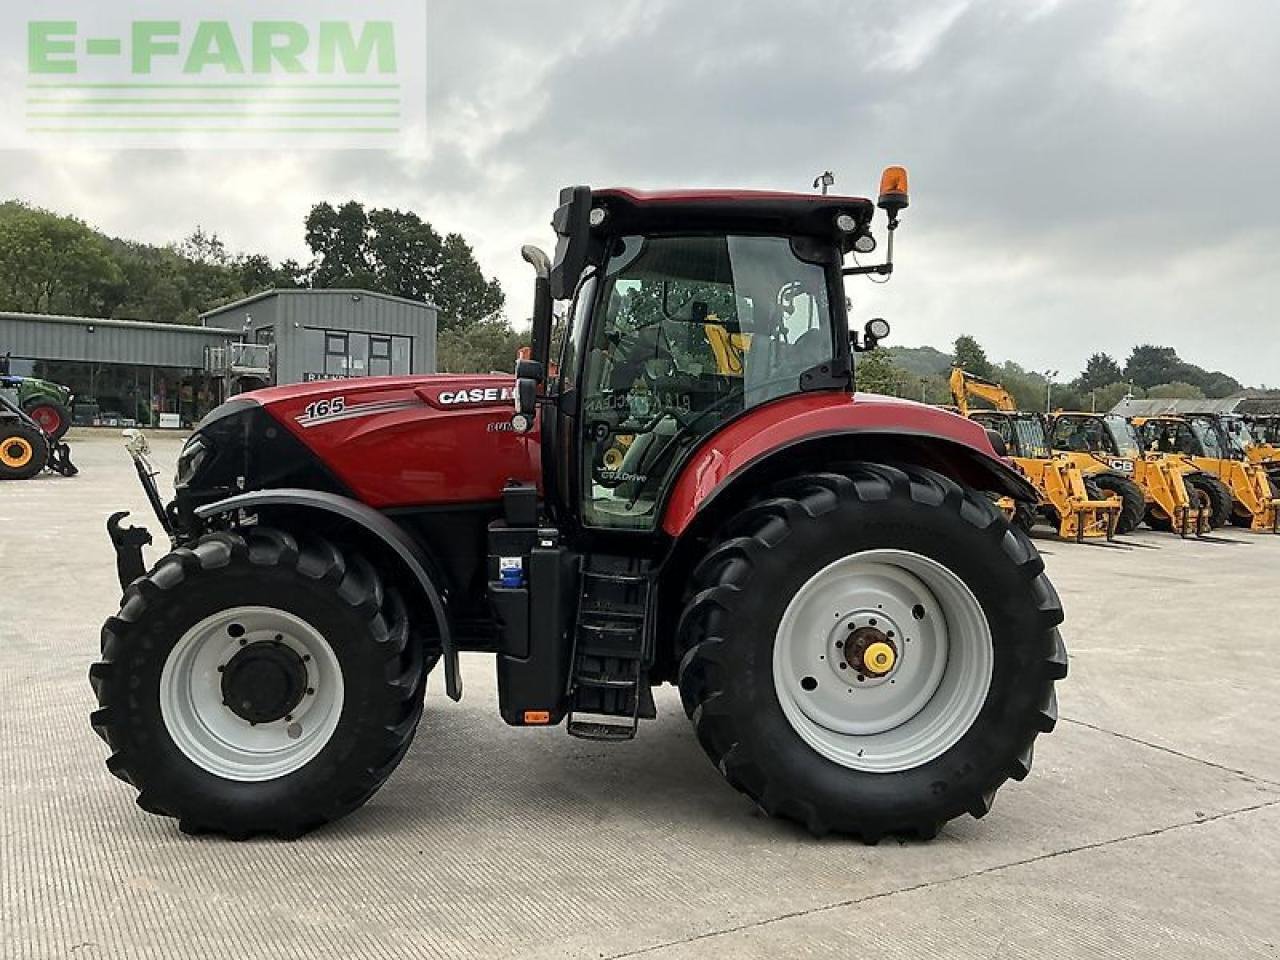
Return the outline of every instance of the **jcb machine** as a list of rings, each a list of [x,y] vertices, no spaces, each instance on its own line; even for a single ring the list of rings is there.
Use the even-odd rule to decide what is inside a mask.
[[[1249,416],[1237,414],[1219,415],[1219,421],[1235,446],[1242,450],[1249,461],[1262,467],[1271,479],[1272,488],[1280,497],[1280,415]]]
[[[1085,477],[1078,467],[1065,458],[1055,456],[1049,445],[1043,418],[1038,414],[1018,411],[1015,399],[998,384],[955,367],[950,377],[950,386],[954,404],[962,415],[969,417],[999,435],[1010,459],[1039,491],[1039,504],[1014,506],[1014,521],[1028,530],[1042,513],[1057,528],[1060,537],[1080,542],[1087,538],[1114,538],[1122,520],[1124,499],[1120,496],[1107,497],[1094,479]],[[970,400],[975,398],[991,403],[995,410],[971,409]],[[1133,482],[1118,478],[1131,487]]]
[[[844,267],[847,254],[874,250],[872,202],[851,197],[729,191],[655,193],[567,188],[555,216],[556,258],[524,249],[537,274],[531,353],[515,377],[417,376],[285,386],[234,397],[200,423],[178,460],[174,499],[157,516],[174,550],[147,570],[141,557],[146,531],[112,522],[125,598],[103,629],[102,658],[89,672],[100,705],[92,723],[112,749],[108,767],[138,791],[138,805],[194,831],[295,836],[363,805],[404,757],[421,715],[426,673],[439,663],[448,697],[461,698],[460,650],[495,654],[500,715],[517,728],[564,724],[572,736],[626,742],[655,711],[652,685],[675,683],[701,746],[730,783],[770,814],[873,841],[890,832],[930,837],[951,817],[986,814],[1001,783],[1028,775],[1035,738],[1055,725],[1054,683],[1067,671],[1059,601],[1033,544],[996,509],[991,494],[1033,503],[1037,493],[997,452],[978,424],[923,405],[854,392],[855,354],[889,332],[881,320],[850,336],[844,277],[892,271],[892,236],[907,201],[905,172],[890,167],[879,195],[891,241],[885,263]],[[751,334],[741,376],[721,373],[705,328],[711,313],[730,331]],[[136,448],[142,478],[155,492],[144,450]],[[561,323],[553,324],[552,300],[569,301]]]
[[[1178,456],[1144,451],[1141,438],[1131,423],[1121,415],[1058,411],[1049,417],[1050,441],[1058,454],[1072,460],[1087,476],[1096,472],[1095,482],[1106,489],[1111,476],[1117,472],[1132,480],[1132,484],[1111,488],[1111,492],[1125,495],[1125,513],[1135,513],[1154,529],[1177,532],[1182,536],[1203,535],[1212,527],[1212,504],[1208,493],[1200,483],[1209,479]],[[1137,501],[1133,503],[1129,488],[1137,490]]]
[[[1229,493],[1227,503],[1218,505],[1219,519],[1259,532],[1280,533],[1280,500],[1265,470],[1259,465],[1250,462],[1243,448],[1236,443],[1215,414],[1190,414],[1185,416],[1165,415],[1133,418],[1149,449],[1157,452],[1181,454],[1199,469],[1220,481]]]

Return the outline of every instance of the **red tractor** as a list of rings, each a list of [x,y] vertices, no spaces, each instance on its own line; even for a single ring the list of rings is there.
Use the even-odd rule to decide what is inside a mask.
[[[356,810],[381,786],[408,750],[422,712],[427,673],[439,663],[449,698],[461,698],[460,650],[495,654],[500,714],[513,727],[562,724],[573,736],[623,742],[654,712],[653,685],[675,683],[698,740],[724,777],[768,813],[873,842],[889,833],[931,838],[952,817],[986,814],[1000,785],[1029,774],[1034,739],[1056,723],[1054,683],[1067,672],[1059,601],[1033,544],[1006,521],[994,498],[1037,499],[980,425],[940,409],[854,391],[854,358],[889,332],[880,319],[850,335],[843,277],[892,272],[892,233],[907,202],[905,171],[889,168],[879,201],[890,230],[886,262],[845,268],[846,256],[874,251],[872,202],[861,198],[744,191],[643,192],[575,187],[561,192],[555,263],[532,247],[523,252],[537,272],[531,351],[515,377],[442,375],[367,379],[279,387],[237,397],[207,416],[181,452],[172,503],[162,504],[143,450],[134,459],[174,549],[147,571],[141,557],[147,531],[110,522],[124,593],[121,610],[102,629],[102,658],[89,672],[100,705],[91,722],[112,750],[107,767],[134,787],[143,810],[178,819],[182,830],[291,837]]]

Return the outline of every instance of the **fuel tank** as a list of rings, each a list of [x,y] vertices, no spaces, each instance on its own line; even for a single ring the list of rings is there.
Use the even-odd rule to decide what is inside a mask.
[[[256,402],[321,461],[360,501],[377,508],[497,502],[508,480],[540,482],[538,430],[520,436],[511,427],[513,377],[500,375],[424,375],[335,380],[263,389],[236,398]]]

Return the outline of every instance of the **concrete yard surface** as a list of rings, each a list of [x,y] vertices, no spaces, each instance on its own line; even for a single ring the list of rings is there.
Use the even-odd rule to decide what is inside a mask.
[[[1062,722],[1038,742],[1032,776],[1003,788],[987,818],[954,820],[934,842],[863,845],[834,836],[818,840],[787,823],[767,819],[725,783],[700,750],[671,687],[657,691],[659,720],[643,724],[637,740],[613,746],[570,739],[562,729],[511,730],[498,718],[492,658],[464,656],[464,701],[449,702],[433,674],[423,723],[406,761],[368,805],[347,819],[293,843],[193,838],[133,805],[134,791],[107,773],[105,745],[90,730],[88,668],[98,653],[99,627],[120,599],[104,518],[124,508],[158,532],[117,434],[74,430],[69,438],[82,473],[0,486],[0,958],[470,958],[1111,957],[1216,958],[1280,957],[1280,660],[1280,538],[1228,529],[1200,542],[1144,531],[1107,546],[1038,541],[1065,606],[1071,676],[1058,686]],[[182,437],[154,435],[157,465],[171,472]]]

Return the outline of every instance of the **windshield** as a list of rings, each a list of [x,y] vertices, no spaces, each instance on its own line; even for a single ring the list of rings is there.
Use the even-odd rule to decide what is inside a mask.
[[[1142,444],[1137,431],[1127,419],[1118,415],[1109,415],[1104,418],[1115,447],[1115,452],[1122,457],[1135,459],[1140,457]]]
[[[1030,459],[1047,459],[1051,456],[1042,420],[1036,416],[1013,417],[1013,424],[1017,453],[1014,455]]]
[[[1252,431],[1249,424],[1241,417],[1227,417],[1220,420],[1232,444],[1238,451],[1242,452],[1257,445],[1257,440]]]
[[[583,387],[584,517],[590,526],[651,528],[658,498],[683,451],[747,408],[799,390],[801,373],[832,358],[834,342],[824,268],[797,259],[787,239],[778,237],[687,236],[622,238],[604,269]]]
[[[1224,458],[1226,454],[1220,441],[1220,437],[1212,422],[1204,419],[1195,419],[1190,422],[1191,430],[1203,451],[1202,455],[1209,458],[1220,459]]]

